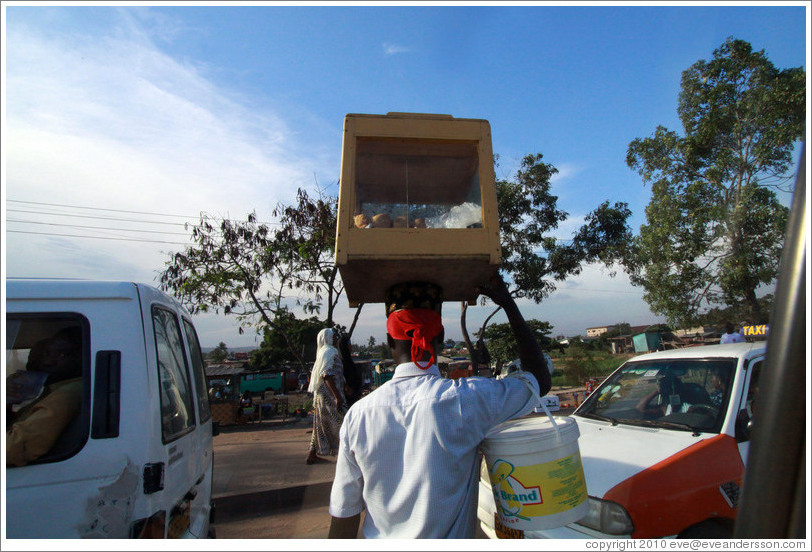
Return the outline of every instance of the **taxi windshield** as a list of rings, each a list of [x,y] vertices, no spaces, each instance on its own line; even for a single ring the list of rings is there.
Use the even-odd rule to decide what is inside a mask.
[[[616,424],[626,424],[707,433],[719,433],[727,410],[732,380],[736,363],[736,359],[693,359],[687,360],[659,359],[650,361],[630,362],[624,365],[597,388],[574,414],[581,417],[604,420]]]

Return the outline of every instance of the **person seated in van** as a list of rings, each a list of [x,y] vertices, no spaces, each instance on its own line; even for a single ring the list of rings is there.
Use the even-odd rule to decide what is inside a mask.
[[[720,408],[727,388],[727,376],[726,371],[720,368],[711,369],[711,383],[712,389],[710,393],[709,392],[710,405],[716,408]]]
[[[6,448],[6,460],[8,466],[23,466],[45,455],[51,448],[68,425],[80,413],[82,396],[82,361],[81,328],[72,327],[61,330],[53,336],[37,343],[32,349],[26,371],[47,373],[43,391],[34,401],[9,416],[8,420],[12,425],[7,429]],[[20,404],[19,386],[10,383],[7,388],[7,402]]]

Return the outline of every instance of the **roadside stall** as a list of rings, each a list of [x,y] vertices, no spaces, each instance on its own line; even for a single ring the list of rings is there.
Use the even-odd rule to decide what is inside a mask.
[[[243,366],[211,365],[206,368],[206,375],[209,398],[213,421],[221,426],[232,425],[238,423],[238,414],[240,407],[240,387],[242,375],[245,370]]]

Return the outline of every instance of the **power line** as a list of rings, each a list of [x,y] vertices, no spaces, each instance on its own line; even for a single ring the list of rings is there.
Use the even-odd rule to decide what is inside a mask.
[[[60,223],[50,223],[46,222],[30,221],[11,219],[7,219],[6,222],[13,222],[25,224],[33,224],[53,226],[100,230],[107,230],[142,233],[150,233],[172,235],[186,236],[189,235],[185,233],[142,230],[138,229],[116,228],[79,225],[75,225]]]
[[[133,222],[145,224],[155,224],[179,226],[185,226],[185,223],[168,222],[131,219],[87,215],[83,215],[64,213],[50,213],[38,211],[33,211],[17,209],[7,209],[8,212],[14,212],[43,215],[56,216],[62,216],[76,218],[85,218],[105,220],[110,220],[124,222]]]
[[[18,200],[6,199],[7,202],[28,204],[35,205],[40,205],[53,207],[72,208],[89,210],[117,212],[135,214],[140,214],[191,219],[195,219],[199,218],[199,215],[192,216],[160,213],[136,211],[129,210],[82,206],[78,205],[72,205],[39,202]]]
[[[47,206],[49,207],[82,209],[94,211],[105,211],[156,216],[190,219],[200,219],[200,215],[194,216],[125,210],[105,208],[37,202],[14,200],[8,199],[7,202]],[[12,209],[10,208],[6,211],[53,216],[65,216],[79,218],[94,218],[104,220],[116,220],[130,222],[183,226],[190,223],[168,222],[139,219],[127,219],[67,213],[63,212],[34,211],[19,209]],[[212,216],[212,221],[247,222],[247,220],[237,220],[224,217],[218,220]],[[270,222],[256,221],[257,224],[264,225],[280,225],[280,222]]]
[[[62,234],[16,230],[6,230],[7,232],[12,233],[30,234],[63,237],[85,238],[123,241],[127,241],[151,243],[159,243],[177,245],[190,245],[187,243],[154,240],[148,240],[133,238],[120,238],[99,236],[79,235]]]

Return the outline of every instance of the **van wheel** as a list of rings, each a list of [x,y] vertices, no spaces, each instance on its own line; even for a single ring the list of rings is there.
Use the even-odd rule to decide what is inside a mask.
[[[720,521],[714,521],[708,520],[683,530],[678,536],[678,538],[691,539],[691,538],[708,539],[727,539],[732,538],[732,527],[729,527],[724,523]]]

